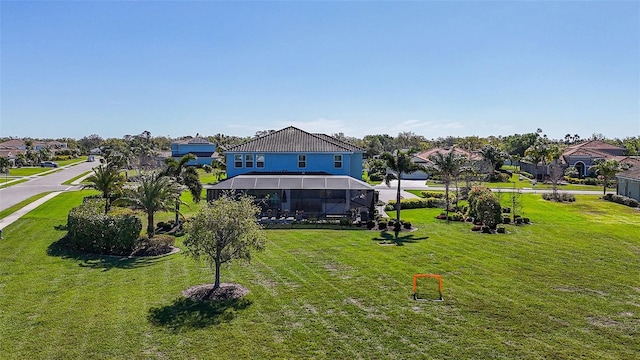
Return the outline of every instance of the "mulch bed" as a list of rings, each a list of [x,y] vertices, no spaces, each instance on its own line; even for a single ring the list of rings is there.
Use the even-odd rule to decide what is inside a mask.
[[[207,284],[197,285],[187,289],[182,292],[183,296],[189,299],[194,300],[222,301],[227,300],[238,300],[249,292],[249,290],[240,284],[228,283],[221,283],[219,288],[214,291],[207,297],[207,295],[214,286],[214,284]]]

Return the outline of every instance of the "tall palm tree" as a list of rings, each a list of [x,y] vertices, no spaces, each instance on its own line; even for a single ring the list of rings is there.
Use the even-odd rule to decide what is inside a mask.
[[[620,165],[617,161],[613,159],[609,160],[600,159],[596,162],[595,169],[597,170],[597,174],[603,176],[603,194],[606,194],[606,189],[609,179],[613,178],[617,172],[621,171]]]
[[[544,138],[539,138],[534,144],[525,151],[525,156],[527,160],[534,164],[537,172],[538,165],[542,164],[543,167],[546,166],[548,161],[552,154],[552,149]],[[537,174],[533,175],[537,178]]]
[[[121,195],[123,186],[126,181],[124,177],[117,168],[106,165],[100,165],[92,170],[95,172],[85,180],[89,183],[83,186],[85,188],[92,188],[101,192],[102,196],[105,200],[105,214],[108,212],[114,200]]]
[[[427,171],[426,167],[412,162],[411,160],[413,156],[418,150],[417,148],[412,148],[411,150],[405,151],[396,150],[395,154],[393,154],[386,152],[381,155],[381,159],[385,160],[388,171],[385,177],[385,184],[390,188],[390,181],[397,178],[396,214],[396,221],[400,222],[401,202],[401,179],[403,174],[409,174],[420,170]]]
[[[488,144],[482,147],[479,151],[479,153],[485,161],[487,161],[490,165],[490,177],[493,178],[494,172],[497,169],[501,167],[505,160],[509,155],[495,146]]]
[[[464,165],[467,159],[466,156],[455,153],[452,147],[452,149],[447,153],[437,152],[433,154],[429,157],[433,164],[432,169],[436,171],[442,177],[445,188],[445,199],[447,222],[449,218],[448,215],[450,202],[449,195],[449,190],[452,179],[457,182],[457,178],[464,169]]]
[[[170,211],[175,209],[175,205],[180,201],[180,197],[183,187],[172,179],[157,172],[152,172],[148,174],[143,174],[140,178],[138,186],[125,192],[125,196],[117,200],[119,202],[132,205],[139,209],[143,210],[147,215],[147,234],[150,238],[155,235],[154,214],[159,211]]]
[[[212,161],[211,166],[212,169],[215,173],[217,181],[219,182],[222,174],[226,171],[226,158],[223,156],[221,156],[216,159]]]
[[[165,161],[166,167],[160,175],[173,177],[177,183],[186,187],[190,192],[195,203],[199,203],[202,191],[202,185],[196,168],[192,166],[186,166],[189,162],[198,159],[194,154],[189,153],[180,158],[177,162],[174,158],[167,158]],[[180,204],[179,200],[176,204],[175,223],[179,224],[179,210]]]

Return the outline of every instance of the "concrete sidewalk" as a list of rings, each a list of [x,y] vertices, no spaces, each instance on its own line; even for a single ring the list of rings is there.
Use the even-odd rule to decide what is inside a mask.
[[[29,212],[43,204],[49,200],[62,193],[63,191],[55,191],[19,209],[11,214],[0,220],[0,229],[3,229],[10,225],[16,221]],[[80,184],[84,179],[93,173],[89,173],[84,176],[73,181],[70,187],[65,190],[66,191],[75,191],[83,189]]]
[[[16,211],[4,218],[0,220],[0,229],[3,229],[10,225],[19,219],[24,215],[46,202],[52,198],[58,195],[63,192],[58,191],[50,193],[43,197],[31,203]]]

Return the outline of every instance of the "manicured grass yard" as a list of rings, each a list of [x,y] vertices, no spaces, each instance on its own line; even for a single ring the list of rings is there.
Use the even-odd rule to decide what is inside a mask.
[[[440,209],[403,210],[403,217],[419,227],[418,231],[400,234],[400,246],[378,246],[379,232],[339,230],[269,230],[266,251],[255,254],[251,267],[232,266],[223,270],[222,281],[241,283],[252,291],[242,301],[224,306],[193,304],[181,298],[181,290],[213,280],[206,267],[178,253],[164,258],[119,260],[115,258],[65,254],[52,245],[66,233],[53,227],[65,224],[67,211],[81,202],[83,193],[63,193],[7,228],[0,246],[0,352],[2,359],[45,358],[138,359],[159,358],[272,359],[283,358],[366,359],[447,358],[451,359],[518,358],[635,359],[640,349],[640,211],[600,200],[593,196],[578,196],[577,203],[557,204],[541,200],[539,195],[524,195],[524,212],[535,224],[509,228],[509,235],[474,234],[466,223],[447,223],[433,219]],[[411,300],[411,280],[414,273],[438,273],[444,277],[444,302],[418,302]]]
[[[45,167],[22,167],[20,168],[10,168],[9,171],[9,175],[12,176],[30,176],[42,173],[48,171],[55,170],[55,168]]]

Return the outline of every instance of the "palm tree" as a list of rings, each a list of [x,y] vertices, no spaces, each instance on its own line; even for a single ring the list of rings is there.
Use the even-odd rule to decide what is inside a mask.
[[[539,138],[534,144],[525,151],[525,155],[526,159],[535,165],[536,173],[537,173],[538,164],[542,164],[543,167],[547,165],[547,162],[552,155],[553,149],[549,145],[546,140]],[[537,178],[537,174],[533,175]]]
[[[495,170],[501,167],[508,155],[504,152],[499,149],[495,146],[488,144],[482,147],[479,152],[483,159],[490,164],[490,179],[493,179],[494,173]]]
[[[222,156],[212,161],[211,166],[212,169],[215,173],[217,181],[219,182],[222,174],[226,171],[226,157]]]
[[[421,170],[426,171],[427,169],[422,165],[411,162],[412,157],[419,149],[413,148],[405,152],[398,150],[393,154],[387,152],[382,154],[381,157],[386,163],[388,171],[385,177],[385,184],[390,188],[390,181],[396,179],[397,179],[396,213],[396,220],[399,224],[400,219],[401,203],[401,179],[403,174],[409,174]]]
[[[457,183],[457,177],[464,169],[463,167],[467,159],[466,156],[455,153],[453,149],[446,153],[438,152],[432,154],[429,158],[433,164],[432,168],[440,175],[441,175],[445,186],[446,212],[447,220],[448,222],[448,215],[450,202],[449,195],[449,190],[452,178]]]
[[[608,181],[615,176],[615,174],[621,170],[620,165],[617,161],[613,159],[609,160],[599,159],[594,167],[597,170],[597,174],[603,177],[603,194],[606,194],[606,189]]]
[[[126,181],[124,177],[117,168],[106,165],[100,165],[92,170],[95,172],[85,180],[90,183],[83,186],[85,188],[92,188],[101,192],[102,196],[105,200],[105,214],[108,213],[112,203],[115,199],[121,195],[123,186]]]
[[[143,210],[147,215],[147,234],[150,238],[155,235],[154,214],[159,211],[169,211],[174,210],[176,204],[180,201],[180,197],[183,187],[171,178],[155,172],[141,176],[137,187],[126,192],[124,197],[120,198],[118,202],[132,205],[139,209]]]
[[[202,187],[196,167],[191,166],[187,166],[188,162],[198,159],[194,154],[189,153],[180,158],[177,162],[174,158],[167,158],[165,161],[166,167],[160,175],[173,177],[177,183],[186,187],[190,192],[195,203],[199,203],[201,199]],[[178,201],[176,204],[175,220],[176,226],[179,222],[179,210],[180,202]]]

